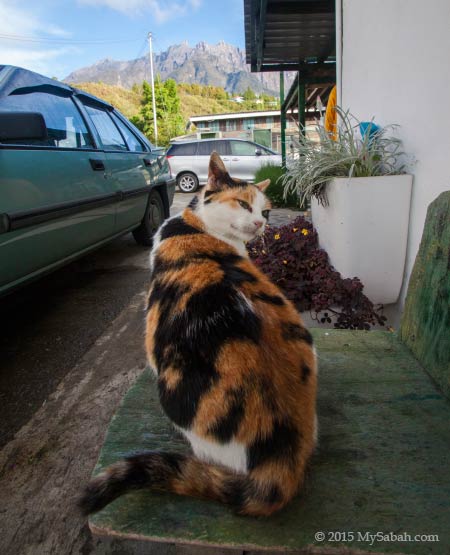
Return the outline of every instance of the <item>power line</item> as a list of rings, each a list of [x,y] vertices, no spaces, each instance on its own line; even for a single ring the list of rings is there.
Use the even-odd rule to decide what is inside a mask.
[[[17,35],[0,34],[0,40],[11,40],[24,42],[43,43],[77,44],[114,44],[136,42],[142,38],[126,39],[109,39],[87,40],[77,40],[67,39],[49,38],[29,37],[25,36]]]

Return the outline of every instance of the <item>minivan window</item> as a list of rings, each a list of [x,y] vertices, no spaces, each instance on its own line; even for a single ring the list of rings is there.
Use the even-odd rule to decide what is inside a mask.
[[[172,156],[191,156],[196,154],[197,147],[197,143],[191,142],[192,143],[178,144],[172,144],[167,153]]]
[[[256,145],[248,142],[242,141],[231,141],[231,149],[232,155],[243,156],[254,156],[256,151]]]
[[[128,149],[118,129],[113,122],[107,111],[92,107],[86,104],[85,108],[99,134],[103,147],[107,150],[112,150],[127,151]]]
[[[212,141],[203,140],[205,141],[199,141],[198,146],[197,155],[210,155],[213,150],[214,150],[213,143]]]
[[[198,148],[197,155],[210,155],[214,151],[218,152],[219,155],[224,156],[229,155],[229,145],[228,141],[224,140],[219,140],[213,141],[203,140],[198,143]]]
[[[113,113],[111,115],[115,123],[124,137],[130,151],[137,152],[142,152],[147,151],[142,143],[126,125]]]
[[[31,92],[26,94],[10,95],[0,99],[0,110],[24,112],[40,112],[44,118],[48,133],[47,139],[43,140],[34,139],[14,140],[14,144],[34,146],[68,148],[93,148],[93,144],[89,133],[80,113],[71,98],[40,92]]]

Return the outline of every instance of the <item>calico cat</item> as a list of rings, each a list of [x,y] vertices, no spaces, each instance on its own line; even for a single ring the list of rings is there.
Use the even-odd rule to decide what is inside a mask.
[[[86,513],[97,511],[124,492],[139,488],[149,488],[228,503],[240,513],[248,515],[269,515],[286,505],[302,485],[306,465],[316,443],[316,407],[317,367],[312,338],[294,307],[279,290],[247,257],[245,243],[263,232],[271,205],[263,193],[270,180],[254,185],[231,178],[217,153],[211,155],[207,185],[182,214],[167,220],[156,234],[151,254],[152,281],[148,299],[146,346],[149,363],[156,373],[161,404],[167,416],[190,443],[194,454],[151,452],[131,456],[109,467],[89,484],[81,504]]]

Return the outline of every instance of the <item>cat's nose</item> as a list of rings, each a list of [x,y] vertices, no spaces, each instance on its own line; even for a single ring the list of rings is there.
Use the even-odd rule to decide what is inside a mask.
[[[258,229],[262,227],[264,222],[262,221],[255,221],[254,224]]]

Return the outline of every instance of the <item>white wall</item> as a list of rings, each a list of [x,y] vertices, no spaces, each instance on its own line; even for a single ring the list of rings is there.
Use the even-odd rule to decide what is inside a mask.
[[[365,122],[373,117],[378,124],[396,123],[400,125],[398,136],[403,140],[405,151],[414,155],[418,161],[412,170],[414,177],[405,278],[400,300],[394,312],[399,313],[403,306],[409,279],[422,234],[427,207],[442,191],[450,189],[450,0],[340,0],[336,1],[338,9],[342,1],[342,63],[340,73],[341,96],[340,105]]]

